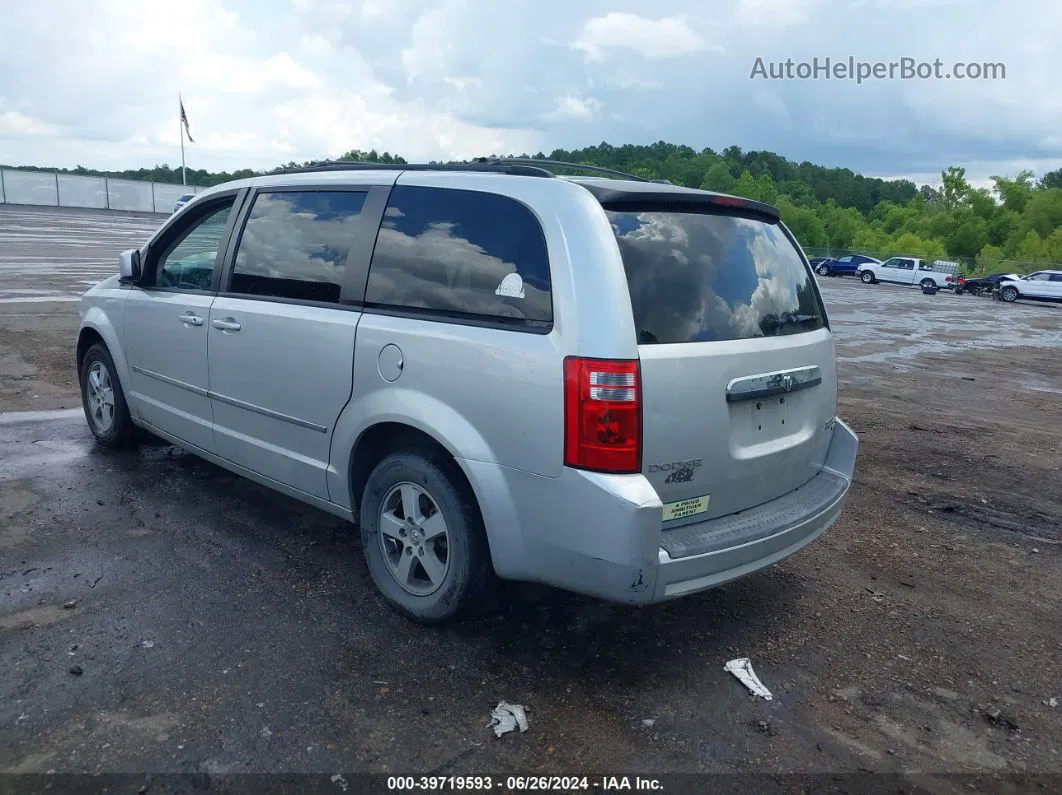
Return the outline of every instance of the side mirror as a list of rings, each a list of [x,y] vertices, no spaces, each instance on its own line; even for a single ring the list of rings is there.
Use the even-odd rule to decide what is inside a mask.
[[[136,249],[131,249],[121,253],[119,257],[119,274],[121,283],[135,283],[139,281],[141,276],[141,269],[140,252]]]

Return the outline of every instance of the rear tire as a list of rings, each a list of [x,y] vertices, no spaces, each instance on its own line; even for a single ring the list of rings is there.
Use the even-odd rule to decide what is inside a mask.
[[[474,498],[450,465],[415,452],[397,452],[385,457],[370,474],[360,504],[360,529],[367,566],[375,584],[390,605],[411,619],[424,623],[443,623],[463,615],[478,603],[494,578],[486,536]]]
[[[876,280],[873,273],[869,271],[863,271],[860,277],[863,283],[868,284],[872,284],[876,282]]]
[[[104,345],[97,343],[90,347],[83,358],[79,375],[83,407],[89,427],[97,441],[104,446],[114,448],[130,448],[136,446],[138,436],[136,427],[132,423],[124,395],[112,358]]]
[[[936,288],[937,286],[934,280],[929,278],[921,280],[920,285],[923,289],[930,288]]]
[[[1013,302],[1018,299],[1019,295],[1018,289],[1012,286],[1008,286],[1001,289],[1000,294],[1001,299],[1006,302]]]

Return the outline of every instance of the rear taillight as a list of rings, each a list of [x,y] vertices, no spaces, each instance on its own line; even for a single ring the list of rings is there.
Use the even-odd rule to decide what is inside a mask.
[[[945,279],[946,282],[950,282],[954,280],[953,279],[951,276],[946,276]]]
[[[642,401],[639,360],[610,360],[569,357],[564,360],[565,380],[564,394],[565,406],[565,465],[576,468],[611,473],[635,473],[641,470]]]

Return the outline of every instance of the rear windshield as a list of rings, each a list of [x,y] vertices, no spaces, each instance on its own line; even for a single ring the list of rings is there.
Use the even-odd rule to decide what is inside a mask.
[[[796,248],[778,225],[740,217],[709,213],[606,211],[619,244],[630,292],[639,345],[733,340],[807,332],[824,327],[825,316],[810,270],[806,268]]]

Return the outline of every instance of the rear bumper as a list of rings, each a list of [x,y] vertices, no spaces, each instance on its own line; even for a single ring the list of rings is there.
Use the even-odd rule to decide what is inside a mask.
[[[859,441],[847,425],[837,418],[825,463],[820,473],[798,489],[747,511],[667,531],[661,531],[662,503],[642,475],[610,476],[565,469],[560,478],[543,478],[509,470],[503,477],[511,502],[501,503],[480,499],[497,572],[501,577],[539,582],[616,602],[647,605],[706,590],[752,573],[788,557],[820,536],[838,519],[851,484]],[[467,462],[474,471],[483,465]],[[510,530],[519,527],[518,539]]]

